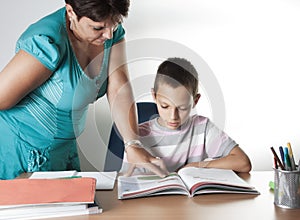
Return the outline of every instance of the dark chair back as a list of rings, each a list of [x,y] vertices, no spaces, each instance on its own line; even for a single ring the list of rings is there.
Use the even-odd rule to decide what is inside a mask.
[[[123,159],[124,151],[124,143],[121,136],[118,131],[115,124],[113,124],[110,135],[106,157],[104,169],[104,171],[119,171],[121,168]],[[152,102],[138,102],[137,105],[138,119],[138,123],[142,123],[151,119],[158,115],[156,104]]]

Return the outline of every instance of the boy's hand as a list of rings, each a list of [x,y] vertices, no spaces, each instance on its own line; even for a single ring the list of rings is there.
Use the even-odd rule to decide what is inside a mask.
[[[156,157],[154,157],[147,152],[144,148],[137,147],[131,146],[133,147],[128,147],[126,150],[127,155],[127,159],[130,164],[130,166],[126,173],[125,172],[124,176],[131,176],[135,168],[138,167],[144,168],[158,175],[163,178],[169,174],[164,163],[160,158]]]

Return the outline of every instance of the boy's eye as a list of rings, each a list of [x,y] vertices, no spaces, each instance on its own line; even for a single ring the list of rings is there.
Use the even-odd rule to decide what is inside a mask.
[[[178,110],[183,111],[187,111],[192,107],[190,106],[183,106],[178,108],[180,109]]]
[[[179,108],[179,110],[184,111],[188,110],[186,109],[188,108]]]
[[[165,106],[161,105],[161,108],[165,109],[169,107],[167,106]]]

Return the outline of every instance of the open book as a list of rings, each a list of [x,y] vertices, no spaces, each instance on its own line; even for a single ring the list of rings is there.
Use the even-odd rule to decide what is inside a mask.
[[[188,167],[180,169],[178,173],[172,173],[165,178],[161,178],[156,175],[137,175],[128,177],[122,176],[118,176],[118,199],[125,199],[149,196],[172,194],[180,194],[192,197],[197,194],[218,193],[235,193],[258,194],[260,193],[252,186],[239,177],[234,171],[230,170],[210,168],[200,168]]]

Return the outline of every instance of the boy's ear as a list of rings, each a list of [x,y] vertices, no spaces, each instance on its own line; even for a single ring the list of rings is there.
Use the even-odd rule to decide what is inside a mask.
[[[195,95],[197,96],[194,97],[194,103],[193,107],[195,107],[199,100],[201,96],[201,94],[199,93]]]
[[[152,97],[154,102],[156,102],[156,94],[153,87],[152,89],[151,87],[151,91]]]

